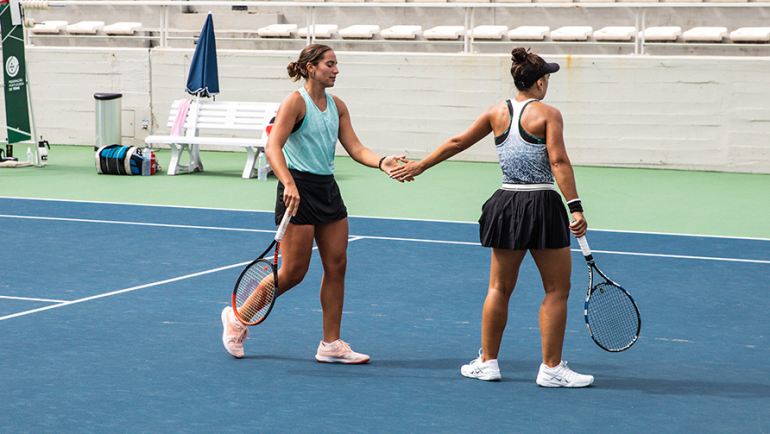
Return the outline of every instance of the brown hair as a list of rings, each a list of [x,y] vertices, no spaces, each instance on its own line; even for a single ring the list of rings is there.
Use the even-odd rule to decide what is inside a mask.
[[[297,61],[288,63],[287,70],[288,74],[295,82],[302,78],[307,79],[308,77],[307,65],[310,64],[317,65],[323,57],[324,53],[333,49],[327,45],[319,44],[311,44],[303,49]]]
[[[534,85],[537,80],[532,81],[531,78],[536,76],[541,72],[546,62],[539,56],[522,47],[517,47],[511,51],[512,59],[511,74],[514,80],[514,84],[518,90],[523,91],[528,89]]]

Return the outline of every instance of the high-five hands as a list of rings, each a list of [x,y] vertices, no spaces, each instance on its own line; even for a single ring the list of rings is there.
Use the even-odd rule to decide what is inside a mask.
[[[382,162],[381,169],[392,178],[400,181],[398,182],[411,181],[415,178],[410,176],[395,178],[392,173],[399,170],[404,167],[401,163],[406,163],[412,161],[406,159],[405,155],[399,156],[394,155],[385,157]]]
[[[405,156],[400,156],[393,162],[395,167],[389,168],[388,173],[391,178],[403,183],[404,182],[409,182],[413,181],[415,177],[422,173],[424,170],[421,165],[420,162],[406,159]]]

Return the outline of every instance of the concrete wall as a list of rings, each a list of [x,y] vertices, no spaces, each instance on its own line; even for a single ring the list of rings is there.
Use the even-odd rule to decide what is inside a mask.
[[[564,117],[566,143],[574,164],[763,173],[770,173],[770,86],[765,78],[770,58],[735,57],[555,56],[546,57],[561,64],[563,70],[553,76],[547,102],[561,109]],[[380,153],[402,153],[420,159],[447,138],[467,127],[486,107],[516,94],[509,73],[509,55],[485,54],[372,53],[338,52],[340,76],[332,92],[342,98],[351,110],[354,128],[365,145]],[[52,143],[93,146],[95,134],[94,92],[122,92],[124,144],[141,145],[149,132],[168,133],[166,122],[171,101],[187,97],[183,91],[193,50],[50,47],[28,47],[27,60],[38,133]],[[278,101],[300,85],[286,77],[285,66],[297,57],[297,51],[219,50],[218,55],[221,92],[217,100]],[[491,136],[459,156],[458,160],[493,161],[497,160]],[[153,120],[148,131],[142,130],[142,119]]]

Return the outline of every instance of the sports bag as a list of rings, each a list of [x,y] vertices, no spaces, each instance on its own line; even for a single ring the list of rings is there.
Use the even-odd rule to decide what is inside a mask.
[[[114,144],[99,148],[96,153],[95,160],[96,169],[98,174],[135,175],[142,175],[143,150],[133,146],[123,146]],[[154,164],[154,154],[152,158]]]

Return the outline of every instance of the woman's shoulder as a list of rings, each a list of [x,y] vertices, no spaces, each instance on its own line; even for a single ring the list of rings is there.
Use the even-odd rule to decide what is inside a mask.
[[[327,92],[327,96],[332,99],[337,110],[341,115],[343,111],[347,112],[347,108],[344,102],[337,96]]]
[[[286,96],[280,105],[279,110],[280,112],[287,111],[294,112],[304,114],[305,108],[305,101],[299,90],[295,90]]]
[[[544,117],[549,118],[561,118],[561,114],[560,110],[555,107],[545,103],[539,100],[535,100],[528,104],[529,108],[534,110],[537,113]]]

